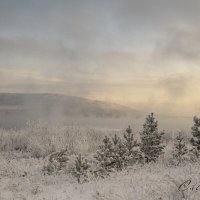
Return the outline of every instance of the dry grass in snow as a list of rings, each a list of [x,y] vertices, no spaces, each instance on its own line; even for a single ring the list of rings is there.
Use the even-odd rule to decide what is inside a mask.
[[[59,173],[55,173],[51,175],[44,175],[43,168],[47,160],[47,155],[53,152],[62,149],[67,145],[71,156],[80,152],[87,156],[91,157],[96,150],[102,139],[106,135],[121,134],[122,131],[107,131],[91,129],[86,129],[75,127],[50,127],[39,124],[21,130],[0,130],[0,200],[15,200],[19,199],[28,200],[103,200],[179,200],[183,199],[192,200],[199,200],[200,192],[197,187],[200,185],[200,162],[195,163],[187,162],[182,165],[178,166],[171,165],[170,159],[173,142],[169,141],[165,150],[165,155],[156,163],[141,165],[134,165],[130,168],[124,170],[120,172],[111,173],[109,177],[103,179],[91,177],[90,181],[82,184],[78,184],[76,179],[66,170]],[[181,183],[191,178],[191,183],[187,190],[181,193],[178,189]],[[68,170],[73,164],[73,158],[68,162]]]

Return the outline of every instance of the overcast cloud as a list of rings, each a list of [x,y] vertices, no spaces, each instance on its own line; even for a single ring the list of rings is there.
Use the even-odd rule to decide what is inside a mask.
[[[145,108],[154,104],[154,108],[166,112],[166,106],[171,107],[176,104],[187,106],[191,109],[185,113],[181,109],[177,108],[176,112],[182,114],[193,115],[198,101],[199,101],[200,84],[200,29],[198,25],[200,18],[199,12],[200,2],[196,0],[139,0],[105,0],[100,1],[96,0],[20,0],[0,0],[0,92],[52,92],[114,102],[134,106],[139,105]]]

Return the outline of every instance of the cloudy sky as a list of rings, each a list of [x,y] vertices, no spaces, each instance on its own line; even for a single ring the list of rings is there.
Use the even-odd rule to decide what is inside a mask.
[[[200,0],[90,0],[0,0],[0,92],[32,92],[59,93],[107,101],[130,106],[140,109],[151,108],[157,112],[188,116],[199,113],[200,109],[200,30],[199,22],[200,18],[199,12],[200,6]]]

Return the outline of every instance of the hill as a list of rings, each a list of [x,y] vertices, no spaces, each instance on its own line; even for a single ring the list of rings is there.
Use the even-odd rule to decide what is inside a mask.
[[[116,104],[109,103],[100,101],[94,101],[79,97],[69,96],[54,94],[41,94],[37,93],[33,94],[21,93],[0,93],[0,115],[1,119],[0,125],[5,124],[3,125],[15,124],[17,126],[26,121],[30,120],[41,119],[39,118],[48,119],[53,119],[58,120],[66,118],[81,118],[79,117],[88,118],[119,118],[130,117],[136,118],[140,117],[140,112],[134,109]]]

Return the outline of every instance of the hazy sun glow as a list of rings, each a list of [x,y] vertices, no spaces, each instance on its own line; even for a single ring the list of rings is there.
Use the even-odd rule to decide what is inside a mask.
[[[188,1],[171,0],[167,1],[161,0],[144,0],[138,1],[132,0],[90,1],[72,0],[74,1],[32,0],[27,1],[21,0],[1,0],[0,5],[0,92],[32,92],[59,93],[112,102],[131,106],[135,108],[153,110],[165,114],[190,116],[200,112],[200,41],[199,16],[200,3],[194,0]]]

